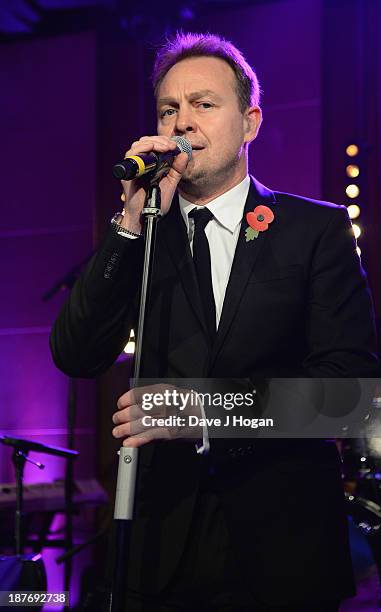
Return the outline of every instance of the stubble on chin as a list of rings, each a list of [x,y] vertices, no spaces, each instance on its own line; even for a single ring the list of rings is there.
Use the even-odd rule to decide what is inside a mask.
[[[205,166],[195,167],[187,167],[179,183],[179,188],[180,192],[183,192],[184,198],[187,195],[197,198],[205,197],[205,195],[219,189],[220,185],[224,183],[229,175],[234,172],[239,160],[238,158],[234,158],[223,167],[213,170],[209,168],[209,171]]]
[[[204,191],[205,187],[209,185],[211,181],[211,177],[209,173],[203,167],[197,168],[189,168],[189,165],[180,179],[179,185],[180,191],[184,191],[184,194],[188,194],[194,196],[199,196]]]

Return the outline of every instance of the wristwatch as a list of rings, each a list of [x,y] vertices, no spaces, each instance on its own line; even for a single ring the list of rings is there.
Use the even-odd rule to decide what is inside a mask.
[[[125,228],[120,225],[120,221],[122,220],[124,215],[124,211],[122,212],[118,212],[112,217],[111,222],[111,226],[114,231],[119,235],[130,237],[138,238],[143,236],[143,234],[133,232]]]

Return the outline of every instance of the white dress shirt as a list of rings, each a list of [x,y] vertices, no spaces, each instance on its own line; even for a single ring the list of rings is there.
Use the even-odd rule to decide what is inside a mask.
[[[224,299],[240,230],[244,208],[250,185],[250,179],[247,175],[239,184],[207,204],[202,206],[189,202],[179,194],[179,202],[181,213],[186,224],[189,239],[192,252],[193,248],[194,220],[188,217],[189,212],[194,208],[208,208],[212,213],[214,217],[206,226],[205,231],[209,245],[211,260],[211,272],[214,298],[216,309],[216,330],[218,328],[223,306]]]

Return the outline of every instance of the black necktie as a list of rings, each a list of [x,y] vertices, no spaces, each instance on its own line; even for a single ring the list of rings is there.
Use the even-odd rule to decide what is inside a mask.
[[[208,208],[199,209],[195,208],[190,211],[188,216],[194,219],[195,226],[193,240],[193,258],[202,302],[205,316],[211,340],[213,341],[216,333],[216,314],[211,273],[211,260],[208,240],[205,234],[205,228],[209,221],[213,219],[213,215]]]

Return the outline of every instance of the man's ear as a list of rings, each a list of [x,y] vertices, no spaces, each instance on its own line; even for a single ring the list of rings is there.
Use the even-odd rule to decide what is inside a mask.
[[[244,112],[244,129],[245,133],[244,142],[249,143],[253,141],[257,136],[260,126],[262,122],[262,112],[259,106],[248,107]]]

